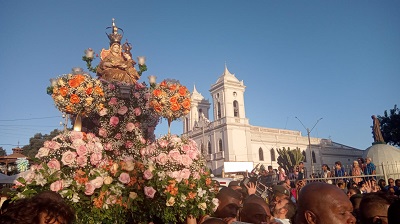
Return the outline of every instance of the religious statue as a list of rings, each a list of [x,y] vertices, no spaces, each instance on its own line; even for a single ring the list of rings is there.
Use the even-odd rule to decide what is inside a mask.
[[[380,123],[376,116],[374,115],[371,116],[371,117],[373,120],[373,131],[374,139],[374,143],[385,143],[385,142],[382,135],[380,128]]]
[[[101,78],[108,81],[112,81],[123,82],[129,84],[135,84],[140,77],[139,73],[137,71],[134,66],[136,63],[132,58],[130,51],[133,47],[128,43],[123,44],[125,52],[123,49],[120,42],[122,38],[122,34],[117,32],[120,30],[123,32],[123,30],[115,25],[115,22],[113,18],[112,23],[112,27],[107,27],[112,29],[112,33],[108,34],[107,35],[110,41],[110,46],[109,50],[102,49],[100,56],[101,60],[97,68],[97,75]]]

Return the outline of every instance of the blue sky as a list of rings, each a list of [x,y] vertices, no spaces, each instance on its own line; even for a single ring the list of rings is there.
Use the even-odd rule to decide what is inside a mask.
[[[140,81],[147,81],[147,76],[156,75],[159,81],[166,78],[175,78],[192,90],[194,85],[206,98],[210,98],[209,89],[223,72],[225,63],[230,71],[247,86],[245,94],[246,114],[252,125],[299,130],[306,136],[306,130],[295,117],[299,117],[306,127],[311,128],[319,118],[323,118],[311,133],[312,137],[329,138],[336,142],[361,149],[369,147],[373,141],[370,127],[372,123],[371,115],[381,115],[396,104],[400,105],[398,90],[400,78],[400,1],[267,1],[205,0],[201,1],[0,1],[0,48],[0,145],[10,153],[12,147],[25,145],[36,132],[47,133],[56,128],[61,128],[62,115],[55,107],[51,97],[45,93],[50,79],[69,72],[73,66],[87,69],[81,59],[84,49],[91,47],[97,52],[109,46],[105,28],[111,25],[111,18],[115,18],[118,26],[124,29],[125,36],[133,45],[133,56],[147,56],[148,71],[144,73]],[[163,121],[156,129],[158,136],[167,132],[167,122]],[[182,133],[182,123],[176,122],[172,124],[172,133]]]

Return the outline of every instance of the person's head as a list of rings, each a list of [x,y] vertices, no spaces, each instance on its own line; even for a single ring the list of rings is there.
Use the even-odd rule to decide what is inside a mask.
[[[395,191],[394,186],[389,186],[387,192],[388,194],[393,195],[395,194]]]
[[[272,208],[272,213],[273,217],[281,219],[290,219],[295,215],[296,209],[296,205],[289,199],[281,199],[283,200],[279,200]]]
[[[361,201],[363,196],[363,194],[355,194],[350,197],[350,200],[353,206],[353,214],[357,220],[358,221],[360,220],[359,207]]]
[[[298,211],[296,217],[296,224],[303,224],[308,223],[319,224],[323,223],[328,224],[355,223],[355,217],[352,215],[353,207],[350,201],[344,192],[340,189],[333,185],[321,182],[312,182],[303,187],[299,193],[298,202]]]
[[[219,199],[219,204],[215,212],[215,216],[219,218],[221,218],[236,217],[239,209],[241,206],[241,197],[242,195],[238,192],[228,187],[224,187],[222,188],[221,188],[217,195],[218,201]]]
[[[231,181],[228,185],[228,187],[232,188],[234,190],[240,190],[243,188],[240,186],[240,182],[238,181]]]
[[[254,195],[250,195],[243,203],[243,207],[240,213],[240,220],[244,222],[259,224],[262,223],[269,223],[271,218],[271,213],[269,208],[265,200],[258,196]]]
[[[327,164],[323,164],[322,166],[322,170],[325,171],[329,171],[330,169],[328,165]]]
[[[336,161],[335,164],[335,168],[337,169],[341,169],[342,165],[343,164],[339,161]]]
[[[399,189],[400,187],[400,179],[396,179],[395,182],[395,187],[396,185]]]
[[[272,171],[273,169],[273,167],[272,166],[268,166],[268,171]]]
[[[349,188],[347,192],[347,196],[350,198],[352,196],[356,194],[361,194],[361,191],[357,188],[352,187],[350,188]]]
[[[370,193],[364,194],[364,195],[360,203],[359,212],[360,210],[360,219],[363,224],[367,224],[380,223],[386,224],[388,223],[387,216],[389,206],[392,202],[392,199],[382,192],[378,192],[374,193]]]
[[[281,185],[274,185],[272,186],[273,196],[273,202],[275,203],[279,201],[280,200],[284,199],[288,199],[290,196],[290,191],[285,187]]]
[[[353,167],[359,167],[359,162],[356,160],[354,160],[353,163]]]
[[[226,224],[228,223],[223,220],[219,218],[211,217],[210,218],[204,219],[206,220],[201,223],[204,224]]]
[[[358,161],[360,165],[364,163],[364,159],[362,158],[358,158],[358,160],[356,161]]]
[[[388,185],[391,186],[395,186],[394,179],[393,178],[389,178],[388,181]]]
[[[304,163],[303,162],[299,162],[299,165],[297,165],[301,168],[305,167],[304,166]]]
[[[379,179],[378,182],[378,186],[381,187],[382,190],[386,185],[386,181],[383,179]]]
[[[367,157],[365,161],[366,161],[366,164],[370,164],[372,161],[373,160],[369,157]]]
[[[6,212],[1,217],[9,222],[1,222],[3,223],[9,223],[20,224],[24,223],[28,224],[33,223],[45,224],[43,223],[62,224],[72,224],[75,218],[74,212],[64,201],[57,193],[53,192],[54,194],[45,192],[47,193],[37,195],[31,198],[21,199],[10,205]]]
[[[397,200],[391,204],[388,209],[388,224],[399,224],[400,222],[400,200]]]
[[[110,47],[111,52],[116,53],[121,53],[121,47],[119,43],[113,43]]]

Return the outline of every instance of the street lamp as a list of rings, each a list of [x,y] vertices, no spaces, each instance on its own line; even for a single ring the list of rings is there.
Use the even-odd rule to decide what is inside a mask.
[[[311,144],[310,138],[310,134],[315,127],[322,118],[318,119],[314,125],[311,129],[310,131],[310,129],[305,127],[305,126],[300,119],[296,116],[295,118],[299,121],[306,130],[307,132],[309,145],[310,153],[311,169],[312,172],[311,175],[314,173],[314,169],[313,160]]]

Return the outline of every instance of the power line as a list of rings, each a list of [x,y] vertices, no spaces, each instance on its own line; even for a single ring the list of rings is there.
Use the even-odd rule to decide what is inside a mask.
[[[15,121],[30,120],[38,120],[43,119],[56,118],[60,118],[60,116],[53,116],[49,117],[45,117],[29,118],[24,118],[14,119],[4,120],[0,120],[0,122],[6,122]]]

